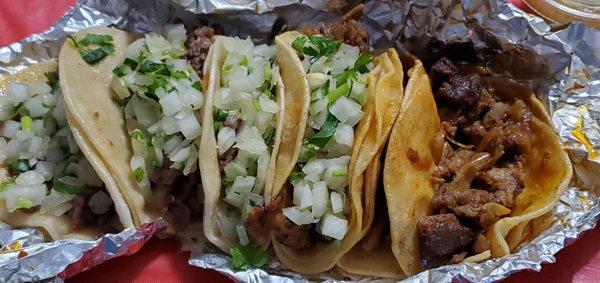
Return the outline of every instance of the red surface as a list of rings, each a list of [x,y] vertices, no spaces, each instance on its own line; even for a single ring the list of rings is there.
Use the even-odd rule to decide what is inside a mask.
[[[227,277],[217,272],[193,267],[187,264],[188,253],[180,252],[178,244],[173,240],[166,240],[152,239],[136,254],[111,260],[66,281],[69,282],[97,282],[101,283],[114,282],[231,282]],[[585,234],[577,241],[557,254],[557,263],[544,265],[542,272],[524,271],[510,277],[506,282],[600,282],[600,244],[600,229],[598,228]],[[54,21],[60,17],[69,6],[74,4],[76,0],[0,0],[0,47],[21,39],[29,34],[43,31]],[[510,0],[520,7],[524,7],[518,0]]]

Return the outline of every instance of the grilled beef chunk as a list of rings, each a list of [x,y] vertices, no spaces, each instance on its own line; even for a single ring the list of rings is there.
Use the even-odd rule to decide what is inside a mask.
[[[180,171],[172,168],[170,168],[172,162],[166,161],[162,167],[156,167],[152,176],[152,189],[154,204],[161,212],[163,217],[166,221],[169,232],[181,232],[187,227],[192,217],[196,218],[201,216],[203,205],[200,189],[198,187],[200,180],[200,176],[198,172],[193,173],[186,176]]]
[[[311,246],[314,238],[311,234],[311,225],[297,225],[287,218],[283,213],[282,208],[292,206],[292,201],[285,188],[277,197],[271,201],[267,207],[255,207],[248,217],[245,222],[245,227],[251,242],[258,246],[265,246],[268,242],[270,232],[273,231],[277,240],[286,246],[295,249],[305,248]]]
[[[202,73],[203,65],[205,61],[210,47],[212,43],[212,38],[215,33],[213,28],[204,26],[198,28],[188,35],[185,45],[187,49],[186,56],[193,68],[197,73]]]
[[[431,267],[441,264],[446,260],[450,259],[452,255],[465,247],[472,242],[474,233],[468,228],[462,225],[458,220],[454,214],[440,214],[426,217],[420,220],[417,225],[418,234],[422,259],[426,262],[426,266]]]
[[[469,74],[459,71],[467,68],[459,68],[445,57],[431,67],[443,80],[436,95],[436,101],[446,140],[441,157],[432,175],[432,179],[438,186],[431,201],[435,215],[421,219],[418,225],[423,257],[429,267],[464,258],[463,252],[469,249],[467,245],[485,229],[499,219],[502,209],[498,210],[498,204],[511,210],[515,197],[523,191],[525,174],[523,167],[524,154],[531,148],[531,132],[530,123],[531,113],[524,102],[518,98],[503,101],[479,74]]]
[[[471,74],[469,75],[459,75],[451,76],[448,82],[443,82],[437,94],[438,100],[445,102],[449,107],[456,108],[460,108],[469,107],[477,103],[483,89],[483,83],[480,76],[476,74]]]
[[[432,67],[432,71],[433,71],[441,75],[448,76],[450,76],[456,74],[459,70],[453,62],[445,57],[442,57],[440,60],[435,63]]]

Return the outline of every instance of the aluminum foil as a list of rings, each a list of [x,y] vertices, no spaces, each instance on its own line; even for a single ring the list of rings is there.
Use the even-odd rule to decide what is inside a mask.
[[[426,62],[444,49],[448,44],[462,43],[475,51],[476,56],[486,62],[490,72],[531,86],[549,109],[555,126],[574,163],[576,174],[573,186],[562,196],[547,230],[514,254],[478,264],[464,263],[426,271],[405,280],[424,282],[461,280],[489,282],[504,278],[517,271],[527,269],[540,270],[542,263],[555,262],[554,254],[586,230],[593,228],[600,215],[599,195],[600,158],[598,153],[600,141],[600,31],[576,23],[555,33],[542,19],[525,13],[502,1],[488,0],[410,0],[390,3],[375,1],[366,3],[363,21],[375,51],[390,47],[415,54]],[[113,25],[132,32],[141,33],[160,28],[167,23],[182,22],[189,28],[210,24],[226,35],[251,36],[258,42],[270,42],[275,34],[283,30],[335,21],[340,16],[323,10],[338,11],[358,1],[331,0],[327,1],[257,0],[83,0],[71,9],[47,31],[0,49],[0,76],[18,71],[26,66],[58,55],[59,48],[68,34],[94,25]],[[33,229],[14,229],[0,224],[0,277],[7,281],[39,280],[55,276],[66,278],[100,263],[110,257],[118,256],[131,249],[135,250],[164,222],[160,221],[136,231],[128,230],[93,241],[66,240],[43,244],[41,235]],[[310,278],[288,271],[274,259],[266,268],[237,272],[231,270],[228,257],[208,247],[204,252],[193,254],[189,264],[206,268],[213,268],[244,281],[261,282],[292,282],[310,279],[333,280],[369,280],[335,270]]]

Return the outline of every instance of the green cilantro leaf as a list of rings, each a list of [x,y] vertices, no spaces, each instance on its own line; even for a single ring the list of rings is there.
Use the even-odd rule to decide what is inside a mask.
[[[232,264],[234,269],[239,271],[248,269],[253,268],[259,268],[267,263],[267,256],[265,251],[251,244],[246,245],[230,247],[230,251],[232,258]]]
[[[84,187],[64,183],[60,181],[56,181],[54,185],[53,189],[57,191],[74,195],[88,195],[92,193],[92,191]]]
[[[143,181],[144,177],[145,171],[142,167],[137,167],[133,172],[133,174],[137,183],[139,183]]]
[[[99,62],[107,56],[111,54],[115,51],[115,47],[113,43],[112,44],[113,39],[110,35],[106,35],[86,34],[83,40],[78,40],[72,36],[67,37],[79,51],[82,58],[85,62],[91,65],[97,64]],[[94,49],[86,48],[93,45],[98,47]]]
[[[47,72],[43,75],[47,78],[48,82],[48,84],[51,88],[53,93],[59,86],[59,80],[58,73],[54,72]]]

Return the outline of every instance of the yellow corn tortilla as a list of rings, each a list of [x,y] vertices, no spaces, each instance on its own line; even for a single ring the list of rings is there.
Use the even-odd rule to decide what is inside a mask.
[[[217,213],[225,205],[221,191],[221,177],[218,162],[216,135],[214,129],[214,104],[215,96],[221,86],[221,71],[227,52],[223,43],[223,37],[217,36],[210,48],[208,58],[205,64],[205,74],[208,74],[208,85],[203,114],[203,129],[199,154],[199,164],[203,182],[204,198],[204,216],[203,229],[208,240],[225,252],[229,254],[229,249],[238,243],[237,239],[229,238],[222,234],[219,228]],[[284,123],[298,123],[297,118],[300,116],[287,116],[287,95],[284,91],[283,83],[280,79],[275,88],[276,101],[280,110],[274,118],[276,123],[274,136],[263,194],[269,195],[276,172],[275,169]]]
[[[415,274],[422,270],[416,225],[419,219],[432,213],[430,201],[436,189],[430,179],[431,173],[440,155],[439,149],[434,148],[434,141],[437,135],[441,134],[441,125],[428,77],[420,61],[416,59],[414,66],[408,73],[410,80],[405,92],[401,113],[394,126],[388,146],[384,168],[384,184],[391,226],[392,250],[403,272],[408,276]],[[518,96],[527,104],[532,113],[531,126],[533,139],[531,150],[525,156],[524,168],[526,173],[525,188],[517,197],[511,213],[488,228],[484,234],[492,249],[481,254],[469,257],[465,261],[481,261],[490,257],[499,257],[511,253],[528,238],[523,238],[523,230],[534,219],[551,211],[564,191],[572,175],[572,169],[567,155],[561,147],[558,136],[551,125],[549,117],[539,100],[526,88],[498,79],[489,79],[491,85],[496,89],[498,94],[505,97]],[[417,152],[420,160],[418,164],[413,164],[406,155],[409,148]]]
[[[368,226],[372,222],[374,202],[370,196],[366,198],[362,183],[369,181],[362,175],[384,144],[399,108],[400,99],[403,93],[402,88],[402,68],[395,50],[390,50],[375,60],[376,65],[367,76],[367,101],[363,109],[365,114],[357,126],[349,167],[349,184],[348,193],[351,200],[351,212],[349,217],[348,231],[343,240],[329,243],[317,243],[312,247],[300,250],[288,248],[274,239],[273,246],[279,260],[287,267],[295,271],[307,274],[315,274],[329,270],[362,238],[367,230],[362,228]],[[289,148],[289,163],[284,163],[282,167],[275,168],[282,173],[277,173],[270,199],[275,198],[281,191],[298,158],[304,127],[307,118],[310,99],[310,92],[303,67],[299,57],[290,44],[301,34],[297,32],[287,32],[276,37],[277,50],[285,86],[285,91],[303,104],[304,108],[299,112],[302,116],[299,124],[292,124],[283,129],[283,137],[295,137],[291,142],[282,144],[295,144],[295,148]],[[285,74],[285,70],[289,71],[289,75]],[[286,78],[292,82],[288,84]]]
[[[375,103],[366,105],[364,123],[359,124],[356,141],[362,146],[353,148],[353,157],[355,157],[354,167],[350,171],[351,180],[350,184],[355,190],[364,191],[364,210],[362,238],[368,233],[374,220],[376,195],[378,188],[379,171],[381,166],[380,157],[391,132],[392,127],[399,113],[404,92],[403,82],[404,78],[404,72],[399,58],[395,50],[391,49],[376,58],[375,65],[381,70],[375,70],[370,73],[374,75],[379,71],[373,87],[367,89],[368,97],[373,97]],[[383,241],[372,250],[364,250],[359,243],[339,261],[338,266],[346,271],[357,274],[373,276],[398,278],[401,274],[395,261],[389,261],[393,256],[389,247]]]
[[[0,206],[0,219],[12,226],[17,227],[35,227],[41,229],[49,240],[55,240],[67,238],[88,239],[95,239],[100,233],[98,227],[93,227],[75,228],[69,216],[66,214],[58,217],[50,214],[44,214],[38,211],[29,212],[18,210],[11,213],[7,209],[3,200]],[[95,166],[97,160],[95,156],[86,154],[89,150],[83,142],[78,128],[70,119],[71,113],[67,111],[68,120],[71,131],[77,143],[84,154],[104,183],[106,189],[113,201],[115,209],[120,221],[120,228],[134,228],[129,209],[125,204],[122,196],[116,184],[112,179],[109,172],[103,168]],[[51,60],[30,66],[20,72],[4,77],[0,84],[0,95],[6,95],[6,90],[9,84],[14,82],[23,83],[46,82],[45,73],[58,71],[58,64],[56,60]],[[4,165],[0,165],[0,181],[8,178],[8,171]]]

